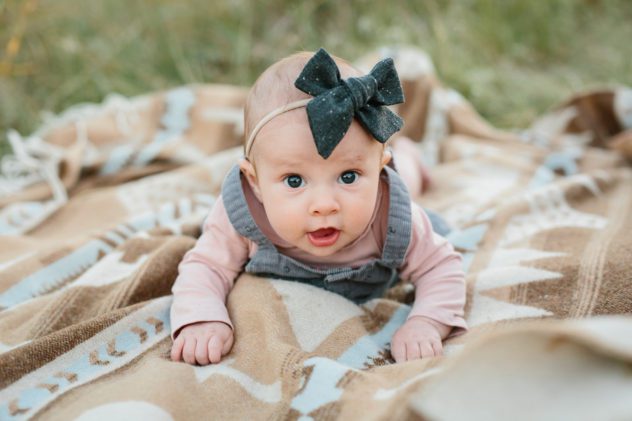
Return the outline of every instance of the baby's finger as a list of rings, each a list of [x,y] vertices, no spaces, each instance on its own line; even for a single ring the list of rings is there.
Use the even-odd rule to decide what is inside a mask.
[[[185,362],[192,365],[196,363],[195,353],[197,340],[194,337],[186,339],[183,347],[182,356]]]
[[[391,353],[393,358],[397,363],[405,361],[406,357],[406,350],[405,345],[403,342],[394,340],[392,343]]]
[[[178,337],[174,342],[171,349],[171,360],[176,362],[181,360],[182,352],[184,344],[184,340],[182,337]]]
[[[424,358],[431,357],[435,355],[433,348],[430,343],[429,341],[424,341],[420,343],[421,357]]]
[[[210,362],[214,364],[220,362],[221,358],[223,345],[221,339],[218,335],[213,335],[208,343],[208,355]]]
[[[417,359],[419,359],[421,355],[420,354],[420,349],[417,343],[413,341],[406,343],[406,360],[409,361]]]
[[[206,338],[202,338],[197,340],[195,351],[195,359],[198,365],[208,365],[209,363],[208,351]]]
[[[231,349],[233,344],[234,338],[235,337],[231,334],[228,339],[224,342],[222,351],[221,355],[223,356],[227,354]]]
[[[434,353],[435,356],[439,356],[443,355],[443,349],[442,342],[440,341],[434,341],[430,343],[433,349]]]

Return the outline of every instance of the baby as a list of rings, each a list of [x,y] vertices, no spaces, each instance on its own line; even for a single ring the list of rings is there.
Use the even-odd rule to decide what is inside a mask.
[[[403,179],[388,165],[392,155],[385,142],[402,126],[402,120],[385,106],[404,101],[392,60],[383,60],[366,76],[341,59],[333,58],[321,49],[316,54],[298,53],[275,63],[260,76],[250,91],[245,108],[245,157],[227,175],[219,197],[204,224],[201,237],[179,265],[179,275],[173,287],[174,300],[171,310],[172,360],[202,365],[219,362],[231,349],[233,342],[233,327],[225,305],[226,298],[239,274],[243,271],[269,277],[299,281],[343,295],[357,303],[379,297],[399,279],[415,284],[415,302],[406,321],[392,337],[391,354],[397,362],[442,355],[442,338],[464,332],[467,328],[464,320],[465,288],[460,256],[445,239],[434,233],[427,214],[410,199]],[[395,163],[421,179],[418,163],[410,152],[397,155],[407,144],[403,141],[394,145]],[[409,178],[415,189],[420,189],[419,181]]]

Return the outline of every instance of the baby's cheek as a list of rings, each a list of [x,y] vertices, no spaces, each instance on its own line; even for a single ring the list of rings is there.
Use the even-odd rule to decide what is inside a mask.
[[[290,241],[300,234],[301,229],[303,226],[302,222],[304,218],[298,210],[289,207],[285,209],[281,209],[275,208],[274,211],[268,213],[268,217],[273,229],[283,238]]]
[[[369,203],[372,201],[356,201],[349,204],[347,208],[347,218],[352,226],[354,231],[362,232],[370,222],[374,207],[376,203]]]

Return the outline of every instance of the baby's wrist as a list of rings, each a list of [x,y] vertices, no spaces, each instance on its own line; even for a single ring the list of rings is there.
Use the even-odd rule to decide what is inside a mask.
[[[233,328],[232,325],[227,322],[217,320],[219,321],[211,321],[207,323],[214,323],[226,325],[232,332]]]
[[[183,330],[190,328],[194,328],[199,326],[208,325],[224,325],[228,327],[231,331],[233,331],[233,327],[228,323],[223,321],[217,320],[213,320],[211,321],[203,321],[193,322],[185,325],[179,328],[175,333],[174,338],[178,336]]]
[[[448,336],[452,329],[452,326],[446,325],[440,322],[430,318],[426,316],[418,315],[414,315],[416,316],[412,316],[407,320],[418,322],[423,322],[431,326],[438,332],[442,339]]]

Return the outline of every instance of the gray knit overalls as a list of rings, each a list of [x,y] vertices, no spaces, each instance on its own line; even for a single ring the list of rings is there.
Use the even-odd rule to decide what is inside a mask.
[[[356,268],[346,267],[323,269],[316,269],[280,253],[268,238],[260,231],[251,214],[243,192],[239,167],[235,165],[229,172],[224,181],[222,188],[222,197],[230,221],[237,232],[257,244],[258,249],[246,265],[245,271],[258,275],[302,282],[340,294],[357,303],[361,303],[372,298],[379,297],[398,280],[398,268],[402,265],[411,237],[411,205],[406,187],[396,171],[387,166],[385,168],[389,185],[389,203],[387,235],[381,257]]]

